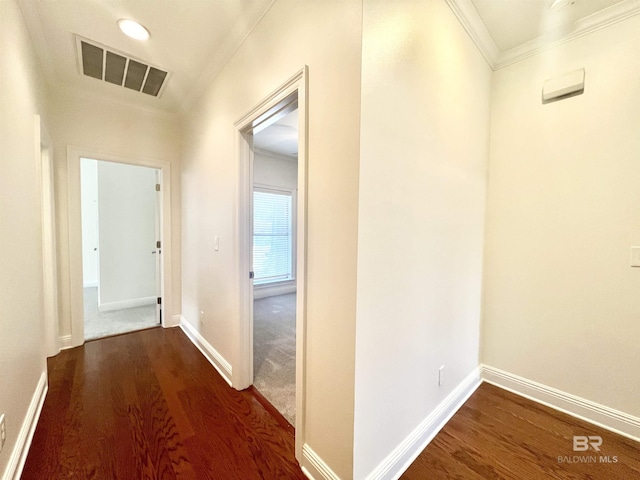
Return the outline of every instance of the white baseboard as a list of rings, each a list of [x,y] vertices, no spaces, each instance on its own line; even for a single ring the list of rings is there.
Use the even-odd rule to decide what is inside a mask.
[[[340,478],[307,444],[303,445],[302,453],[303,461],[301,467],[304,474],[311,480],[340,480]]]
[[[495,368],[485,365],[481,365],[481,372],[483,380],[511,392],[601,427],[616,433],[640,442],[640,418],[625,413],[585,399]]]
[[[137,298],[114,302],[98,304],[98,311],[101,312],[120,310],[131,308],[156,304],[158,298],[154,296],[152,297],[147,297]]]
[[[61,350],[68,349],[73,347],[72,339],[72,335],[67,335],[59,337],[59,345]]]
[[[398,479],[413,462],[451,418],[475,391],[481,383],[480,376],[480,368],[478,367],[471,372],[410,434],[367,476],[367,480],[377,480]]]
[[[16,480],[20,479],[38,421],[45,400],[48,387],[46,370],[41,375],[32,398],[13,450],[2,480]]]
[[[228,384],[232,387],[232,366],[220,353],[216,351],[214,347],[205,340],[202,336],[184,317],[180,316],[179,326],[191,341],[201,352],[216,369]]]
[[[171,322],[169,323],[165,323],[164,327],[167,328],[175,327],[180,326],[181,316],[182,315],[173,315],[171,318]]]
[[[288,294],[296,292],[296,282],[292,281],[277,285],[262,285],[254,286],[253,295],[254,300],[273,296],[282,295]]]

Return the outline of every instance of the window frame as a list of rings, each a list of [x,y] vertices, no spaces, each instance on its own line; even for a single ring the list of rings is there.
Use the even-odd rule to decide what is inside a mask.
[[[263,184],[254,184],[252,192],[252,214],[254,217],[252,220],[252,226],[255,217],[253,201],[254,202],[253,194],[256,192],[280,195],[286,195],[291,197],[291,276],[287,279],[256,283],[254,278],[254,288],[267,288],[289,284],[293,284],[296,282],[297,260],[297,188],[294,189]],[[252,231],[252,250],[254,247],[254,235]]]

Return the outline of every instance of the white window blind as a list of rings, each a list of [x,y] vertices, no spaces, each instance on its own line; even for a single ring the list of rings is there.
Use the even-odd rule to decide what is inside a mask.
[[[254,284],[261,284],[293,279],[292,270],[292,194],[258,191],[254,191],[253,269],[254,273]]]

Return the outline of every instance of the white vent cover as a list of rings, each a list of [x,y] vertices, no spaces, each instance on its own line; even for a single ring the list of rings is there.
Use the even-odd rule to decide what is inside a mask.
[[[77,36],[76,41],[78,56],[78,61],[81,74],[111,83],[156,97],[160,96],[169,74],[168,72],[113,49],[96,42]]]
[[[585,69],[579,69],[545,81],[542,92],[542,99],[543,103],[547,103],[558,100],[581,94],[584,92],[585,80]]]

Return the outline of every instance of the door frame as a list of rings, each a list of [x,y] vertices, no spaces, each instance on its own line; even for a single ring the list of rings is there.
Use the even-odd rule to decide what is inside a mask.
[[[273,123],[286,114],[292,102],[297,102],[299,118],[298,151],[298,182],[296,235],[297,239],[296,266],[297,293],[296,300],[296,382],[295,455],[298,461],[302,461],[302,449],[305,437],[306,397],[306,301],[307,209],[308,133],[308,68],[306,65],[235,123],[237,154],[239,168],[238,203],[238,241],[239,315],[237,356],[232,377],[233,388],[246,389],[253,383],[253,282],[249,276],[252,266],[252,247],[253,159],[253,134]]]
[[[35,114],[35,145],[37,162],[36,166],[40,180],[40,192],[42,223],[43,284],[44,301],[43,308],[46,356],[51,357],[60,352],[58,301],[58,260],[56,250],[56,216],[55,185],[53,155],[53,143],[40,115]]]
[[[126,157],[112,154],[84,147],[69,145],[67,149],[67,180],[68,202],[69,266],[71,333],[71,347],[81,346],[84,342],[83,277],[81,204],[81,183],[80,170],[81,158],[86,158],[153,168],[160,170],[161,199],[162,197],[160,214],[162,251],[161,264],[161,289],[160,294],[163,312],[161,327],[172,327],[172,300],[171,269],[172,255],[171,232],[171,164],[167,161],[141,157]]]

